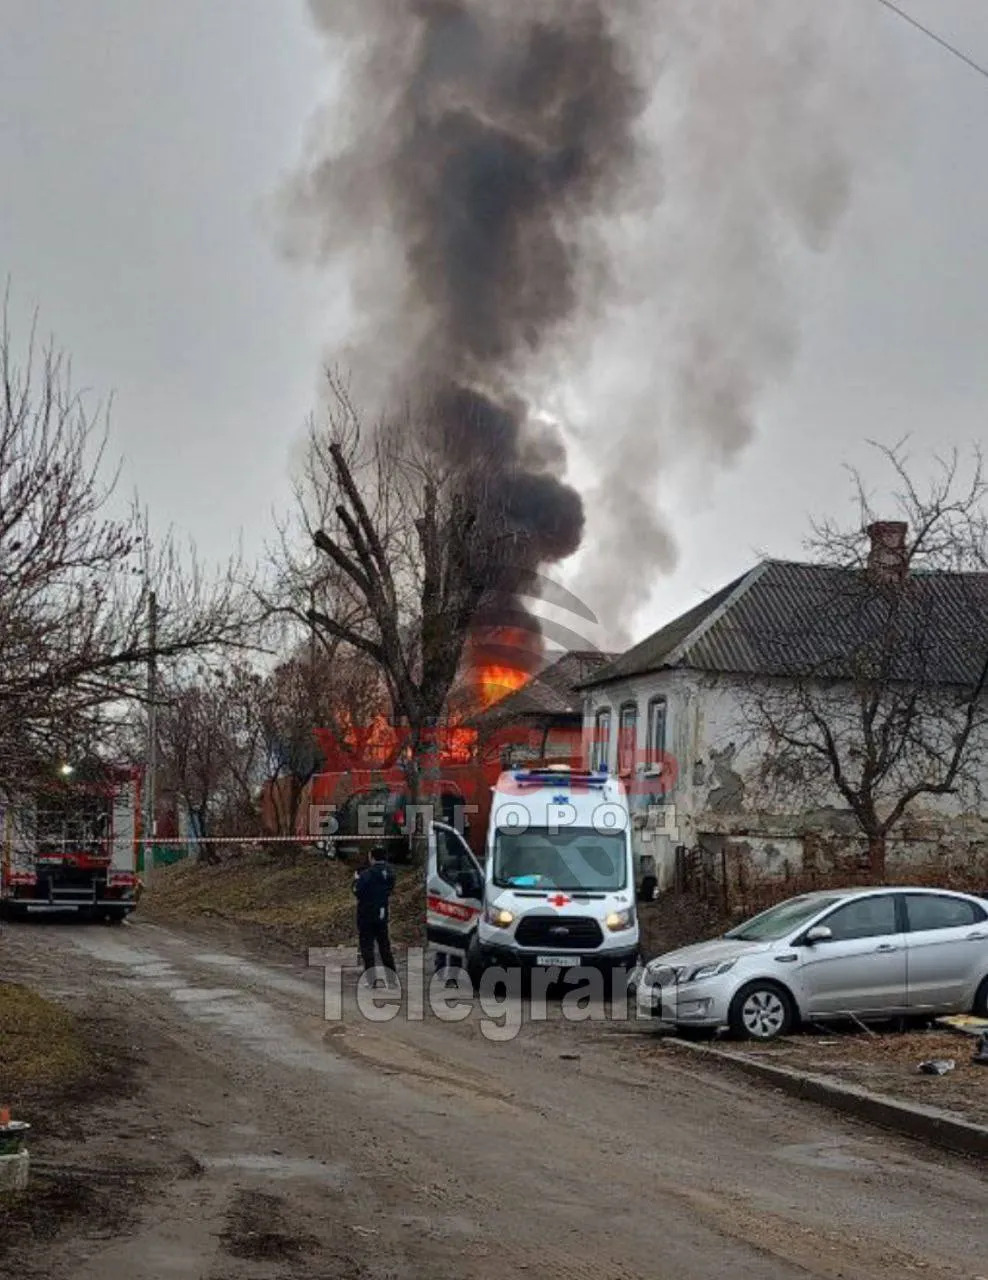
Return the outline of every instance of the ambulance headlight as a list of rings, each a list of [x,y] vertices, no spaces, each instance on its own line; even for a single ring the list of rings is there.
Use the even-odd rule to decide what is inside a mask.
[[[634,927],[636,920],[635,909],[633,907],[620,912],[613,912],[608,915],[605,922],[607,929],[612,932],[620,932]]]
[[[485,911],[485,922],[493,926],[500,928],[507,928],[513,923],[515,918],[513,913],[509,910],[492,905],[487,907]]]

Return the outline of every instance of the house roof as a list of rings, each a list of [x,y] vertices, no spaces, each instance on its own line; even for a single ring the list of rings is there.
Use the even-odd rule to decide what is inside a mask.
[[[754,675],[788,675],[813,673],[826,678],[850,678],[864,662],[874,663],[889,635],[890,595],[875,586],[862,571],[833,566],[766,560],[593,674],[581,687],[592,687],[672,667]],[[946,684],[971,684],[977,682],[988,655],[988,573],[911,573],[896,618],[894,678]]]
[[[471,727],[490,729],[516,719],[538,715],[582,715],[582,700],[578,692],[579,687],[599,669],[613,661],[614,655],[593,650],[569,651],[548,664],[521,688],[499,700],[469,720]]]

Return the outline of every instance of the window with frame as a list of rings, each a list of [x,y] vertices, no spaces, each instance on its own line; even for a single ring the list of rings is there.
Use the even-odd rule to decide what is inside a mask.
[[[661,765],[666,747],[667,713],[667,701],[664,695],[651,699],[648,706],[647,743],[647,757],[649,765]]]
[[[620,708],[619,715],[618,759],[618,772],[622,775],[632,774],[634,770],[637,744],[638,709],[636,703],[626,703]]]
[[[895,899],[892,894],[861,898],[840,907],[818,923],[831,929],[834,941],[846,941],[892,935],[899,933]]]
[[[610,750],[611,712],[610,708],[602,708],[596,712],[594,723],[594,734],[591,749],[591,767],[595,770],[606,769],[609,762]]]
[[[973,903],[963,899],[933,894],[907,894],[905,898],[909,930],[913,932],[930,931],[967,927],[986,921],[986,912]]]
[[[451,885],[456,885],[462,876],[476,871],[476,865],[461,840],[451,833],[442,829],[435,829],[436,849],[436,861],[437,873],[442,880]]]

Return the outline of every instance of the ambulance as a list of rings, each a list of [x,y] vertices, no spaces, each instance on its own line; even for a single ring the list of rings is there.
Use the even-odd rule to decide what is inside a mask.
[[[552,765],[502,772],[493,790],[483,866],[454,829],[438,822],[431,829],[427,876],[427,933],[432,946],[464,956],[473,978],[492,965],[564,971],[584,966],[630,971],[638,961],[639,937],[629,803],[621,781],[603,772],[575,772],[568,766]]]

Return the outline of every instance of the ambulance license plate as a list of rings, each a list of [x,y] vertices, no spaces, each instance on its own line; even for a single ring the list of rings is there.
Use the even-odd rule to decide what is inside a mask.
[[[570,967],[579,966],[580,962],[580,957],[571,955],[540,955],[536,957],[537,965],[545,967],[559,966],[564,967]]]

